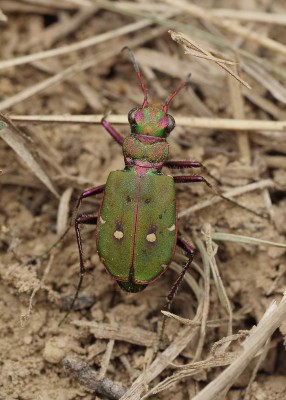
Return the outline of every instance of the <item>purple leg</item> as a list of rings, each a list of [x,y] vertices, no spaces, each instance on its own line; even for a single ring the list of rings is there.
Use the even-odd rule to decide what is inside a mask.
[[[194,255],[194,251],[192,247],[186,242],[182,239],[178,237],[177,240],[177,245],[181,248],[187,253],[188,259],[187,263],[184,265],[182,270],[178,277],[167,296],[167,300],[166,304],[164,308],[164,311],[170,311],[171,305],[185,275],[191,264],[193,260]],[[159,344],[162,341],[167,318],[164,314],[160,335]]]
[[[122,137],[104,118],[101,121],[102,126],[106,129],[108,133],[112,136],[117,143],[122,146],[123,144],[124,139]]]
[[[90,196],[94,196],[103,192],[104,190],[105,185],[102,185],[97,187],[89,189],[83,192],[78,199],[72,215],[71,221],[68,226],[58,240],[57,240],[51,245],[49,249],[44,252],[44,253],[37,257],[38,258],[40,259],[47,256],[55,247],[59,245],[65,237],[69,231],[74,222],[79,209],[81,204],[82,200]]]
[[[91,196],[95,196],[103,192],[105,187],[105,184],[87,190],[81,193],[81,194],[77,201],[75,208],[74,208],[72,221],[74,221],[82,202],[82,200],[86,198]]]
[[[188,183],[199,182],[203,182],[208,186],[211,188],[213,188],[212,186],[204,177],[200,176],[194,176],[184,175],[182,176],[175,176],[173,177],[175,182],[178,183]]]
[[[247,211],[255,215],[261,217],[259,218],[269,219],[269,215],[262,214],[240,204],[233,200],[228,198],[223,195],[202,176],[190,176],[187,175],[183,176],[175,176],[173,177],[175,182],[178,183],[187,183],[202,182],[204,183],[215,192],[216,195],[225,200],[229,203],[233,205],[238,206],[246,211]]]
[[[84,214],[77,216],[78,211],[81,205],[83,199],[92,196],[96,196],[104,191],[105,185],[101,185],[96,187],[89,189],[83,192],[78,199],[74,210],[73,215],[72,221],[74,221],[75,228],[80,260],[80,278],[75,295],[72,302],[70,309],[65,315],[59,324],[60,325],[65,321],[69,314],[72,310],[77,299],[83,281],[83,277],[85,273],[85,269],[83,253],[82,242],[79,226],[81,224],[97,225],[97,217],[89,215]]]
[[[185,266],[184,266],[182,271],[167,296],[167,309],[169,310],[173,300],[175,296],[184,277],[184,276],[191,264],[194,256],[194,251],[192,247],[186,242],[180,238],[178,236],[177,241],[177,245],[183,249],[187,254],[189,258]]]
[[[221,182],[209,172],[209,171],[202,163],[194,161],[168,161],[163,165],[171,169],[175,169],[192,168],[201,168],[201,170],[213,179],[214,179],[217,184],[220,184]]]
[[[190,161],[168,161],[164,163],[164,167],[165,166],[171,169],[190,168],[205,168],[200,162]]]
[[[97,225],[97,217],[90,215],[83,214],[79,216],[78,216],[75,221],[75,228],[78,247],[79,252],[80,264],[80,278],[77,287],[76,292],[71,304],[70,308],[67,312],[64,317],[59,324],[60,325],[64,322],[70,313],[73,309],[81,288],[84,276],[86,271],[83,253],[83,250],[81,234],[80,230],[79,225],[83,224],[90,225]]]

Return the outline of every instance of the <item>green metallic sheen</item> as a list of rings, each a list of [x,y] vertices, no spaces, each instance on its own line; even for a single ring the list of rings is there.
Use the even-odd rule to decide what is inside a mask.
[[[162,106],[159,106],[154,105],[145,107],[140,110],[142,117],[139,121],[138,116],[135,121],[138,122],[131,127],[133,133],[141,135],[148,135],[155,137],[165,137],[165,127],[160,127],[158,122],[163,119],[166,115],[162,110]]]
[[[176,207],[174,179],[170,176],[150,171],[141,176],[133,169],[121,171],[111,172],[108,178],[99,215],[97,234],[98,253],[107,270],[117,280],[129,283],[126,287],[121,287],[128,291],[139,291],[139,286],[150,283],[163,273],[171,261],[176,244]],[[164,196],[162,202],[162,193]]]
[[[169,144],[165,141],[160,142],[150,143],[143,142],[135,136],[129,136],[124,140],[123,147],[123,151],[124,157],[129,157],[134,160],[138,160],[145,161],[152,163],[158,163],[166,161],[168,157],[169,149]]]
[[[151,282],[164,272],[171,261],[176,244],[176,211],[175,188],[173,177],[152,172],[149,172],[140,179],[140,205],[138,213],[138,225],[136,234],[134,267],[134,275],[136,282]],[[148,235],[155,235],[156,239],[153,243],[147,240]]]
[[[116,171],[110,173],[106,184],[103,198],[98,220],[97,229],[97,243],[98,253],[103,263],[112,276],[120,280],[127,281],[129,277],[129,271],[132,265],[134,231],[135,229],[134,216],[136,212],[136,175],[134,171]],[[115,231],[120,231],[120,225],[122,226],[123,238],[119,240],[114,235]]]

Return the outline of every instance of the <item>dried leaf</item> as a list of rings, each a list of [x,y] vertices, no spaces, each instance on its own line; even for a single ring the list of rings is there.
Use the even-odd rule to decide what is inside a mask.
[[[28,149],[28,145],[27,141],[21,131],[13,125],[9,118],[0,113],[0,117],[2,120],[0,123],[0,136],[17,154],[24,162],[28,167],[57,198],[59,198],[59,195],[51,180],[47,174],[42,168],[36,160],[32,152]]]

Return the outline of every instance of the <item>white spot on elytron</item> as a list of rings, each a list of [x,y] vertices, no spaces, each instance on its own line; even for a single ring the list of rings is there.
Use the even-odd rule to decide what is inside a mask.
[[[117,239],[122,239],[123,237],[124,236],[122,231],[115,231],[114,233],[114,237]]]
[[[168,266],[168,265],[163,264],[162,263],[161,268],[165,270]]]
[[[175,230],[175,225],[173,224],[170,228],[166,228],[171,232]]]
[[[146,236],[146,240],[149,242],[155,242],[156,240],[157,239],[155,234],[154,233],[150,233],[152,234],[149,234]]]
[[[102,219],[101,215],[100,217],[100,221],[102,225],[103,224],[107,222],[106,221]]]

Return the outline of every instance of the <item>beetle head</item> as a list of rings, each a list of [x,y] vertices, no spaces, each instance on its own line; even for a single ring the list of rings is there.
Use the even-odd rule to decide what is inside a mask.
[[[175,127],[175,121],[173,117],[162,110],[162,107],[152,104],[152,105],[133,109],[129,111],[128,118],[131,129],[131,134],[136,134],[157,137],[166,138],[169,134]]]
[[[128,115],[128,118],[131,129],[131,133],[134,134],[150,136],[162,138],[166,138],[175,127],[175,120],[168,112],[169,103],[179,92],[189,84],[191,75],[170,95],[167,98],[163,105],[149,104],[148,99],[148,91],[142,79],[139,67],[135,59],[134,54],[130,48],[126,47],[123,50],[127,49],[130,53],[134,68],[142,90],[144,95],[144,101],[141,107],[131,109]]]

